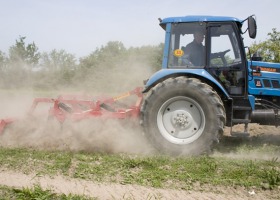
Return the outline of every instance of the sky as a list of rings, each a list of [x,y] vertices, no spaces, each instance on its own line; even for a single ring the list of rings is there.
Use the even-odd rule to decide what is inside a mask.
[[[280,32],[280,23],[276,20],[280,18],[280,14],[279,10],[280,4],[280,0],[189,0],[102,0],[0,0],[0,24],[1,28],[0,35],[1,40],[0,45],[0,51],[8,54],[9,48],[18,40],[20,36],[26,37],[25,41],[27,44],[34,42],[41,52],[49,52],[54,49],[59,50],[63,50],[74,55],[79,58],[87,56],[98,48],[105,45],[110,41],[120,41],[127,47],[139,47],[145,45],[157,45],[164,41],[164,31],[159,25],[158,18],[192,15],[204,15],[227,16],[236,17],[240,19],[245,19],[250,15],[255,14],[257,19],[258,32],[255,40],[250,40],[245,38],[245,45],[250,46],[254,41],[258,42],[266,40],[268,38],[267,34],[275,27]]]

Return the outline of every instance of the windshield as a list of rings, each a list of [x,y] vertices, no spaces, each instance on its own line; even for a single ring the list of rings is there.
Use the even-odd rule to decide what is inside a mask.
[[[189,66],[204,67],[205,65],[205,43],[206,23],[197,22],[195,23],[180,23],[172,24],[171,33],[171,37],[169,53],[168,66],[170,68],[177,68]]]

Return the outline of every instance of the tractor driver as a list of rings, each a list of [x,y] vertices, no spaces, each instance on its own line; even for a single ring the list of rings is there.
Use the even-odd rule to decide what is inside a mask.
[[[185,47],[184,50],[187,58],[190,63],[195,66],[204,66],[205,58],[204,60],[205,54],[205,46],[201,43],[203,43],[204,37],[203,31],[197,31],[192,35],[194,36],[194,40]]]

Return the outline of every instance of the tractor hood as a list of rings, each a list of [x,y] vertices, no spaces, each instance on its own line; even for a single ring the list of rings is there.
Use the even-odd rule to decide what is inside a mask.
[[[280,96],[280,63],[274,63],[258,61],[248,61],[249,81],[249,85],[248,90],[249,94],[254,95],[263,95],[276,96]]]

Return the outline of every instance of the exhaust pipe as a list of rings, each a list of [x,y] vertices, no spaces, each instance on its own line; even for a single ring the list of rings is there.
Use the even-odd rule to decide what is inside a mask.
[[[272,125],[276,126],[276,127],[280,125],[280,114],[279,110],[268,109],[266,110],[254,110],[251,114],[251,123],[257,123],[261,125]]]

